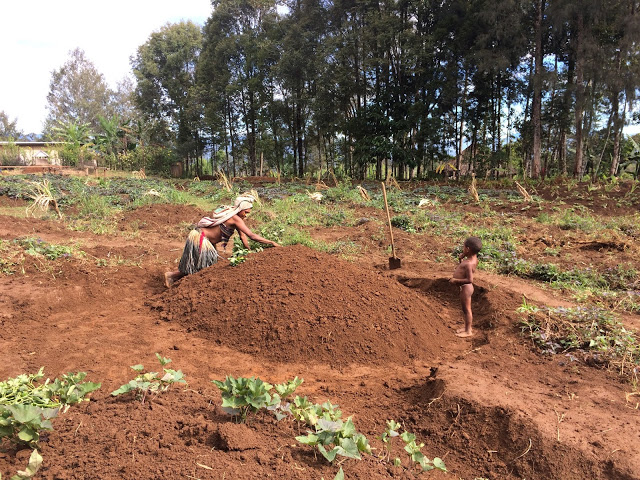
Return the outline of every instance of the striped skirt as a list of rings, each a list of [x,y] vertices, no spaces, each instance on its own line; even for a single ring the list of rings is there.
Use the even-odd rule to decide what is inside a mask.
[[[218,255],[214,245],[207,239],[204,232],[199,229],[194,229],[189,234],[187,238],[178,269],[184,275],[192,274],[205,268],[210,266],[218,261]]]

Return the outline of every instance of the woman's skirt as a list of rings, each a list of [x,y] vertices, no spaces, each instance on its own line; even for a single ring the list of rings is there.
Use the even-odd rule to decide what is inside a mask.
[[[214,245],[207,239],[204,232],[199,229],[194,229],[188,235],[178,269],[184,275],[192,274],[216,263],[218,259],[218,255]]]

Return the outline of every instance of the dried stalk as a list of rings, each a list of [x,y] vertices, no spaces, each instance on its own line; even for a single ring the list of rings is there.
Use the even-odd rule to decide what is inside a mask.
[[[36,208],[46,211],[52,206],[61,220],[62,214],[60,211],[56,200],[51,192],[49,181],[45,179],[42,183],[38,182],[30,182],[33,187],[33,194],[31,197],[34,201],[34,203],[26,209],[27,215],[32,215]]]
[[[475,174],[472,174],[472,180],[471,184],[469,188],[469,191],[473,199],[476,203],[479,203],[479,197],[476,186],[476,181]]]
[[[532,197],[531,196],[526,190],[519,182],[515,181],[516,186],[519,192],[527,202],[531,202],[532,201]]]

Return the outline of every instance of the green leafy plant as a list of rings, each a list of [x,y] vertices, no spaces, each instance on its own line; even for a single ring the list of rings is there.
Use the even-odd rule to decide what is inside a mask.
[[[438,469],[445,472],[447,471],[445,464],[441,459],[437,457],[432,460],[428,459],[421,451],[422,447],[424,447],[424,443],[416,444],[416,435],[405,431],[399,436],[405,443],[404,450],[408,453],[411,460],[421,467],[423,471],[427,471],[435,469]]]
[[[431,460],[424,456],[421,450],[424,445],[423,443],[417,444],[415,434],[405,431],[400,435],[400,429],[401,425],[393,420],[387,420],[387,426],[385,430],[379,438],[383,443],[385,450],[384,459],[389,461],[391,457],[391,446],[393,439],[398,437],[404,441],[404,449],[408,454],[412,464],[416,464],[420,466],[424,472],[434,469],[438,469],[445,472],[447,471],[446,467],[443,461],[437,457]],[[398,467],[402,466],[402,460],[397,456],[393,461],[394,466]]]
[[[410,233],[415,233],[416,229],[411,218],[407,215],[397,215],[391,218],[391,223],[393,227],[399,228]]]
[[[253,378],[226,376],[224,381],[215,380],[211,381],[218,387],[222,395],[222,407],[224,411],[230,414],[239,416],[244,423],[249,413],[254,413],[261,409],[266,409],[275,410],[278,418],[281,418],[278,411],[285,407],[283,403],[286,398],[290,396],[303,381],[297,377],[290,381],[274,386],[265,382],[258,378]],[[275,388],[277,393],[271,394],[270,391]]]
[[[52,429],[51,419],[55,418],[60,411],[66,412],[69,406],[87,399],[88,394],[100,388],[101,384],[90,382],[82,382],[87,375],[83,372],[65,374],[52,382],[48,378],[42,383],[44,367],[36,374],[23,374],[0,383],[0,438],[4,437],[17,443],[23,443],[35,446],[39,439],[40,431]]]
[[[361,453],[371,453],[371,448],[367,439],[363,434],[357,432],[355,427],[350,416],[346,421],[338,420],[332,421],[321,417],[314,426],[314,432],[309,431],[307,435],[295,437],[299,442],[311,446],[316,446],[321,455],[330,462],[334,462],[338,455],[343,456],[348,458],[361,459]]]
[[[236,242],[233,247],[232,254],[229,258],[229,262],[232,266],[236,266],[244,262],[250,253],[264,250],[261,248],[263,247],[258,247],[253,250],[245,248],[241,244]]]
[[[244,422],[250,412],[256,412],[260,409],[271,405],[272,398],[269,392],[272,388],[272,385],[262,381],[261,379],[252,377],[248,378],[244,377],[235,378],[231,376],[226,376],[224,382],[216,380],[211,381],[219,388],[222,394],[222,407],[225,412],[234,415],[239,415]]]
[[[335,421],[341,419],[342,413],[338,406],[327,401],[322,404],[313,403],[306,397],[296,396],[289,408],[292,415],[296,420],[304,423],[310,426],[315,426],[320,419]]]
[[[134,379],[123,385],[111,393],[113,397],[134,391],[143,404],[149,392],[152,394],[167,391],[173,384],[178,383],[186,384],[183,373],[179,370],[174,370],[163,367],[172,361],[171,359],[163,357],[157,353],[155,354],[163,369],[163,373],[153,372],[144,372],[144,366],[139,364],[129,367],[139,374]]]
[[[36,446],[39,440],[41,431],[46,430],[53,430],[51,419],[55,418],[59,412],[59,408],[45,408],[32,405],[15,404],[13,405],[4,405],[0,406],[0,438],[5,437],[16,443],[23,443],[32,446]]]
[[[401,425],[393,420],[387,420],[387,426],[385,430],[379,438],[383,443],[385,450],[385,459],[389,460],[391,456],[391,451],[392,439],[397,437],[400,435],[399,430]],[[401,463],[399,457],[394,460],[394,465],[399,466]]]

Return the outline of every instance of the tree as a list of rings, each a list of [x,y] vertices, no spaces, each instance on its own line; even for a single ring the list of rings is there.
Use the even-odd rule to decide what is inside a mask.
[[[135,102],[145,120],[156,125],[165,125],[169,136],[179,156],[186,161],[186,170],[189,171],[191,162],[200,158],[204,148],[204,141],[201,135],[202,129],[203,108],[198,99],[196,84],[196,66],[202,46],[202,34],[199,27],[189,21],[175,24],[167,24],[158,31],[151,34],[147,42],[138,48],[137,53],[132,59],[133,72],[136,79]]]
[[[23,134],[17,127],[17,118],[11,121],[8,115],[4,111],[0,111],[0,140],[6,141],[9,140],[15,140],[21,138]]]
[[[61,156],[64,164],[74,166],[78,165],[80,161],[84,160],[88,155],[88,150],[91,134],[90,125],[87,123],[82,124],[74,121],[69,121],[65,123],[59,122],[51,128],[50,137],[57,141],[61,141],[66,143],[61,152]]]
[[[49,135],[57,124],[88,124],[91,130],[96,131],[100,130],[99,116],[107,116],[110,103],[111,92],[103,76],[79,47],[69,53],[69,58],[62,67],[52,72],[49,94],[47,96],[47,107],[48,111],[44,131]]]

